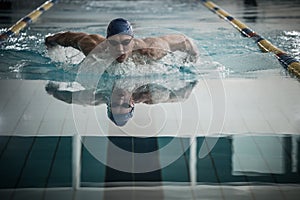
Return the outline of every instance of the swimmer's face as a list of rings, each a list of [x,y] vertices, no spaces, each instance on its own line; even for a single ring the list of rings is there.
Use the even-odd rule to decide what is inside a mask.
[[[111,99],[111,110],[113,114],[124,114],[128,113],[133,109],[134,105],[133,101],[131,97],[131,93],[128,92],[120,89],[115,89],[112,94]]]
[[[119,34],[118,35],[114,35],[108,38],[107,41],[109,46],[110,52],[112,55],[112,56],[116,57],[116,60],[120,63],[124,62],[128,57],[131,53],[134,45],[133,38],[132,36]]]

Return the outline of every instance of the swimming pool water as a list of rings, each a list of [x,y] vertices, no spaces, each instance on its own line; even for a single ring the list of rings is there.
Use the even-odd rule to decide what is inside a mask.
[[[106,26],[112,18],[121,16],[130,20],[133,24],[134,28],[139,28],[156,35],[158,31],[167,32],[177,31],[187,35],[195,40],[199,48],[205,52],[208,57],[224,66],[226,69],[234,74],[244,72],[280,68],[278,63],[270,56],[262,54],[252,40],[243,37],[228,24],[209,12],[197,1],[184,2],[176,1],[168,1],[164,2],[156,1],[108,1],[90,1],[76,2],[61,1],[57,7],[45,13],[40,20],[33,24],[26,31],[21,33],[19,37],[10,39],[8,43],[2,48],[1,57],[1,76],[5,78],[7,76],[16,76],[16,72],[23,71],[19,75],[34,73],[42,74],[46,71],[51,71],[60,70],[61,64],[52,62],[47,55],[46,47],[43,44],[45,35],[67,30],[76,31],[82,31],[92,33],[98,33],[105,35]],[[217,2],[222,7],[238,19],[245,21],[247,25],[267,39],[293,56],[298,59],[300,58],[299,45],[299,16],[297,15],[299,7],[297,1],[284,1],[273,3],[269,1],[260,2],[258,7],[247,6],[233,1],[225,2]],[[28,13],[29,9],[17,8],[12,12],[3,13],[2,16],[9,16],[10,20],[2,22],[2,27],[9,27],[16,21],[15,16],[21,16]],[[243,66],[238,66],[240,56],[243,61]],[[72,62],[70,58],[64,58],[67,63]],[[37,75],[37,79],[43,79],[43,76]],[[40,69],[39,65],[43,65],[43,70]],[[217,65],[212,65],[213,69]]]
[[[230,25],[209,11],[198,1],[191,0],[143,1],[75,1],[63,0],[41,16],[39,20],[0,47],[0,199],[23,199],[27,195],[32,199],[207,199],[299,199],[300,148],[299,137],[300,129],[299,80],[287,73],[272,54],[262,53],[251,39],[245,38]],[[123,17],[131,21],[138,37],[175,33],[182,33],[193,39],[200,50],[200,59],[195,65],[180,63],[180,54],[171,55],[155,65],[137,66],[129,65],[115,69],[111,68],[104,74],[92,65],[81,64],[84,59],[81,53],[64,47],[48,51],[44,45],[45,36],[61,31],[81,31],[105,35],[106,27],[110,20],[117,17]],[[300,60],[300,2],[296,0],[274,1],[257,0],[258,6],[251,6],[242,1],[231,0],[227,1],[213,1],[274,44]],[[121,90],[130,91],[136,101],[133,115],[124,127],[117,126],[108,118],[107,99]],[[43,2],[24,3],[12,1],[11,9],[0,11],[1,32]]]

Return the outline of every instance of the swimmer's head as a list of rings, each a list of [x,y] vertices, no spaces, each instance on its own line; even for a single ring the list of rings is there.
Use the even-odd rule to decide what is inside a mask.
[[[110,37],[114,35],[121,34],[128,35],[133,37],[134,35],[132,27],[129,21],[126,20],[122,18],[119,18],[112,20],[109,24],[107,28],[107,34],[106,38]]]
[[[133,117],[134,107],[134,101],[133,101],[131,92],[130,92],[125,89],[119,87],[121,86],[114,85],[111,95],[111,97],[107,100],[106,105],[107,103],[107,114],[110,120],[116,124],[118,126],[123,126]]]
[[[107,114],[109,118],[112,122],[118,126],[124,126],[128,121],[130,119],[133,117],[134,108],[130,108],[132,109],[127,113],[117,114],[119,113],[113,113],[110,107],[108,105],[107,110]]]

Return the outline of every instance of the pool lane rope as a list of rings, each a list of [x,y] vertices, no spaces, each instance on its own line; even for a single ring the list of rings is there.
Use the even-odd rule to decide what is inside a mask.
[[[227,21],[232,25],[246,37],[252,38],[263,52],[270,52],[274,53],[277,59],[279,60],[283,67],[293,74],[299,78],[300,78],[300,62],[294,58],[292,57],[282,50],[275,46],[270,42],[252,30],[247,26],[243,23],[237,19],[233,17],[228,13],[212,2],[206,0],[202,0],[202,3],[209,9],[220,17]]]
[[[9,38],[18,34],[21,30],[25,28],[31,23],[37,20],[43,13],[51,8],[54,4],[58,2],[58,0],[48,0],[36,9],[24,17],[22,18],[12,26],[5,32],[0,35],[0,45],[4,42]]]

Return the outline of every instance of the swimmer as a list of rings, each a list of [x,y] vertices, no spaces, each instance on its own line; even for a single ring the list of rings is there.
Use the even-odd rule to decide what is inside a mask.
[[[117,62],[122,63],[134,54],[142,55],[154,60],[159,60],[170,52],[180,51],[182,52],[186,52],[188,56],[188,61],[196,62],[198,55],[198,50],[194,43],[190,39],[183,35],[179,34],[173,34],[156,37],[150,37],[142,39],[135,38],[131,23],[122,18],[117,18],[110,22],[107,28],[107,33],[106,37],[96,34],[89,34],[81,32],[72,32],[68,31],[54,34],[45,38],[45,44],[47,48],[51,48],[57,45],[68,47],[72,47],[83,52],[86,57],[95,47],[105,42],[108,47],[111,56],[115,58]]]

